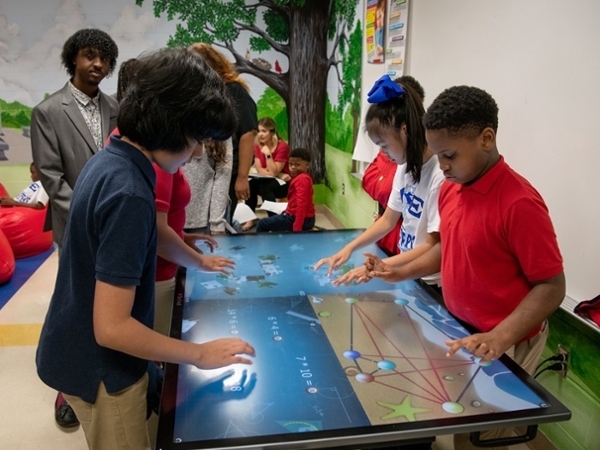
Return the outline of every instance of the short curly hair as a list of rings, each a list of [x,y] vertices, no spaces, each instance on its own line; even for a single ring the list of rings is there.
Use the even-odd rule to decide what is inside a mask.
[[[306,162],[311,162],[311,155],[309,150],[305,148],[298,147],[291,150],[289,156],[291,158],[298,158]]]
[[[425,118],[425,126],[427,130],[434,130],[445,129],[452,135],[462,134],[471,135],[477,135],[486,128],[490,126],[496,133],[498,126],[498,107],[491,95],[479,88],[467,86],[455,86],[445,90],[436,98],[427,110]]]
[[[118,55],[118,47],[112,38],[104,31],[97,29],[81,29],[68,38],[63,47],[61,55],[61,61],[70,77],[74,77],[75,73],[75,65],[73,61],[76,59],[78,52],[82,49],[88,48],[96,50],[104,57],[109,58],[109,70],[108,75],[112,74],[115,68]]]

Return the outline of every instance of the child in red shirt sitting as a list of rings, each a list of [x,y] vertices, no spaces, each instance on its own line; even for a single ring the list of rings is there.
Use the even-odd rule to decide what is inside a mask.
[[[286,209],[282,214],[269,217],[259,221],[257,227],[257,233],[275,231],[292,231],[296,232],[313,229],[315,222],[315,210],[313,200],[313,182],[311,176],[307,173],[309,168],[311,159],[308,150],[301,148],[296,148],[290,152],[289,165],[291,180],[289,184],[288,197],[288,205]]]

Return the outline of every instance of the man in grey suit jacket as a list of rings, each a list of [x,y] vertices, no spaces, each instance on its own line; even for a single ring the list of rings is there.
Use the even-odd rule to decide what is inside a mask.
[[[117,45],[107,33],[97,29],[84,29],[76,32],[64,44],[61,57],[70,79],[63,88],[48,97],[33,109],[31,121],[31,140],[33,161],[38,170],[42,184],[49,197],[49,202],[44,229],[53,231],[53,240],[61,250],[73,189],[83,166],[99,150],[110,133],[116,126],[119,105],[116,100],[100,92],[99,83],[115,69],[118,52]],[[55,404],[55,420],[61,427],[72,427],[80,424],[70,405],[64,399],[59,392]]]
[[[93,29],[84,29],[77,32],[65,42],[61,56],[62,62],[71,78],[62,89],[51,95],[33,109],[31,124],[31,139],[33,160],[40,174],[42,184],[50,199],[44,230],[52,229],[54,242],[61,248],[62,244],[73,188],[81,170],[90,157],[103,147],[103,143],[116,125],[118,105],[115,99],[100,92],[99,87],[101,80],[114,71],[118,54],[117,46],[110,36],[101,30]]]

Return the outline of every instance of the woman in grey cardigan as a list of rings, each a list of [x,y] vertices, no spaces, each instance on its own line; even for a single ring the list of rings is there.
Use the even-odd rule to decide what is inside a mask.
[[[185,231],[190,233],[211,234],[225,234],[226,214],[229,198],[229,186],[232,169],[232,141],[229,139],[223,142],[211,142],[205,143],[204,150],[202,157],[191,161],[182,168],[191,188],[191,200],[186,209],[186,218]]]

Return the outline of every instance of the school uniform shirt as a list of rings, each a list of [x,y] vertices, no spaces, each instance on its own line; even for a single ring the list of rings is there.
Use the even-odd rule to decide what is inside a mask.
[[[290,180],[288,194],[288,205],[284,213],[295,217],[293,228],[294,232],[302,231],[305,218],[315,217],[315,209],[313,201],[313,182],[311,177],[306,173],[301,173]]]
[[[428,233],[440,232],[440,217],[438,209],[438,202],[440,187],[445,179],[443,173],[439,167],[437,156],[433,155],[422,167],[420,183],[415,183],[411,174],[406,170],[407,164],[400,165],[395,174],[392,191],[387,206],[393,210],[402,213],[403,221],[400,230],[399,248],[402,253],[410,250],[426,242]],[[440,274],[438,273],[423,278],[428,284],[438,284],[440,279]]]
[[[32,204],[42,203],[45,206],[48,202],[49,198],[40,181],[36,181],[31,184],[18,195],[13,199],[21,203]]]
[[[529,182],[510,168],[502,157],[491,169],[470,186],[446,182],[442,187],[439,203],[441,220],[442,263],[441,267],[443,291],[445,303],[450,312],[482,332],[490,331],[515,310],[532,288],[532,283],[554,277],[563,271],[562,259],[547,208],[542,198]],[[531,338],[540,330],[537,326],[524,340]]]
[[[186,213],[185,209],[191,199],[191,190],[188,182],[180,167],[173,175],[164,171],[156,164],[152,164],[156,173],[156,186],[155,190],[156,200],[156,210],[167,214],[167,223],[177,234],[183,240],[183,231],[186,220]],[[174,277],[177,269],[177,265],[159,256],[157,258],[156,281],[163,281],[168,280]]]
[[[146,360],[98,345],[94,334],[93,315],[96,280],[117,286],[136,287],[131,317],[152,329],[154,317],[154,296],[157,236],[154,194],[155,173],[149,160],[141,151],[113,136],[109,145],[89,159],[82,171],[74,189],[55,287],[42,330],[36,355],[37,372],[42,381],[53,389],[78,397],[88,403],[95,404],[99,383],[103,382],[109,394],[117,393],[133,385],[146,373],[148,365]]]

